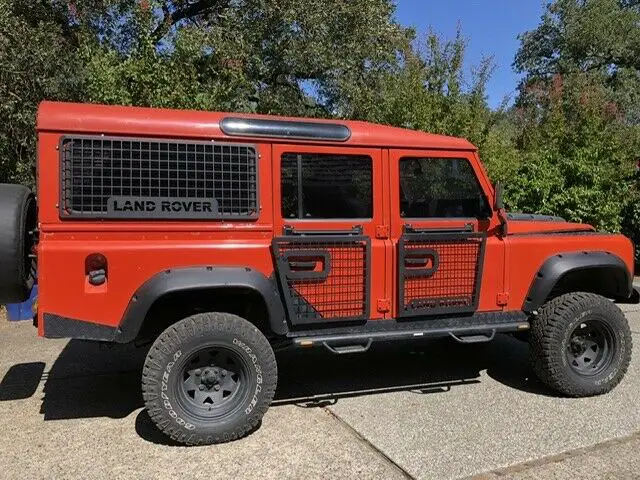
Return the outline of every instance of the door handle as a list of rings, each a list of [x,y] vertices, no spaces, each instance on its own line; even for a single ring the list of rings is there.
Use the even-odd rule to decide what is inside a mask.
[[[408,266],[416,267],[420,266],[424,266],[428,264],[430,257],[424,257],[420,258],[406,258],[404,263]]]
[[[405,276],[416,277],[431,277],[437,272],[440,262],[440,258],[438,253],[436,250],[428,248],[421,248],[407,251],[404,258]]]
[[[316,266],[318,263],[318,261],[289,261],[289,265],[292,270],[314,270]]]
[[[324,280],[329,276],[330,270],[330,257],[329,252],[322,250],[306,250],[297,251],[293,250],[284,253],[281,258],[281,264],[285,271],[285,276],[290,280]],[[322,267],[320,270],[315,270],[318,265]]]

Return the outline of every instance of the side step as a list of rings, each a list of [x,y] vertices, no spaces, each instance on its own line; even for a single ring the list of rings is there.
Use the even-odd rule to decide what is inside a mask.
[[[337,354],[363,353],[369,350],[372,344],[373,339],[369,338],[365,344],[360,344],[332,345],[328,341],[322,342],[323,346],[332,353]]]
[[[529,329],[529,325],[526,315],[520,312],[508,313],[497,312],[493,314],[479,314],[469,317],[461,317],[445,319],[436,319],[403,321],[389,320],[370,320],[365,325],[300,332],[290,334],[293,346],[300,347],[323,346],[333,353],[337,354],[358,353],[366,352],[374,341],[408,340],[422,338],[432,338],[449,336],[461,343],[469,344],[492,341],[497,333],[515,332]]]
[[[492,341],[495,337],[496,331],[497,330],[493,329],[489,332],[483,333],[478,334],[478,333],[469,335],[465,334],[457,334],[450,332],[449,335],[454,339],[460,343],[480,343]]]

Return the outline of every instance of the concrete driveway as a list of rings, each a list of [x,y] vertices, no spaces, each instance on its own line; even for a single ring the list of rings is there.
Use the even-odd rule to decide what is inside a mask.
[[[420,343],[380,345],[363,355],[333,357],[321,350],[308,352],[304,355],[279,354],[281,372],[276,400],[259,429],[245,439],[226,445],[190,448],[171,445],[154,427],[143,409],[139,390],[140,366],[146,352],[123,345],[104,349],[93,343],[39,339],[29,322],[10,323],[0,318],[0,477],[5,478],[284,478],[458,478],[481,474],[481,478],[572,478],[583,475],[592,478],[637,478],[640,474],[640,437],[635,433],[640,431],[640,354],[637,346],[631,369],[622,384],[612,394],[590,399],[557,398],[533,377],[527,362],[527,345],[505,336],[489,344],[466,346],[443,340]],[[640,306],[626,308],[636,346],[640,345]]]

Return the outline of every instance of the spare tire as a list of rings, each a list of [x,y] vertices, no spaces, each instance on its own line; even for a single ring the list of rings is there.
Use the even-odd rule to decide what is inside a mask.
[[[7,184],[0,184],[0,304],[23,302],[28,298],[34,281],[35,263],[31,256],[34,239],[33,231],[36,227],[37,220],[36,203],[34,195],[28,188],[21,185]]]

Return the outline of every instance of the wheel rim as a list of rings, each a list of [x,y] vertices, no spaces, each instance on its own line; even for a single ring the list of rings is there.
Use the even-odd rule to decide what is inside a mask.
[[[572,370],[582,376],[589,376],[598,375],[610,365],[613,359],[615,348],[615,338],[611,329],[605,322],[595,319],[591,319],[583,322],[576,326],[570,336],[565,354]]]
[[[249,378],[247,364],[239,354],[228,348],[214,345],[203,348],[190,355],[180,368],[180,375],[176,386],[177,396],[182,407],[193,415],[202,419],[216,419],[230,414],[240,407],[249,392]]]

